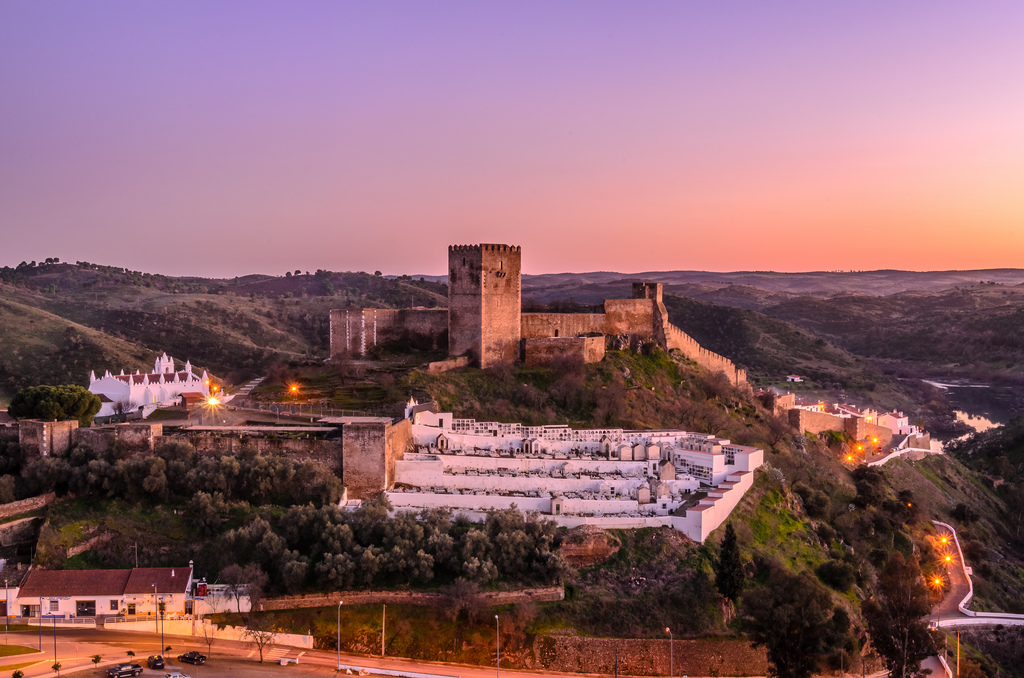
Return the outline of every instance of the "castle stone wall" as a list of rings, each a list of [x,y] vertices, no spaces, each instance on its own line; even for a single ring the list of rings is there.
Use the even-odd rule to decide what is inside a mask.
[[[18,422],[19,443],[23,447],[44,456],[65,454],[70,448],[73,442],[74,433],[79,427],[78,421],[56,421],[22,420]]]
[[[747,370],[738,367],[729,359],[701,347],[699,343],[676,326],[666,322],[665,334],[666,340],[666,345],[669,350],[676,349],[699,365],[711,372],[723,372],[735,386],[741,386],[747,383]]]
[[[395,425],[385,418],[355,418],[342,424],[342,452],[343,480],[351,498],[363,498],[393,487],[395,475],[395,460],[404,458],[404,453],[412,448],[411,420],[403,420]]]
[[[521,314],[521,332],[524,339],[559,337],[572,337],[594,333],[605,334],[606,314],[542,313],[527,313]]]
[[[605,345],[606,341],[604,336],[595,337],[569,337],[524,339],[524,362],[528,365],[547,365],[559,358],[566,358],[572,356],[578,357],[585,363],[592,363],[599,362],[605,357]]]
[[[801,432],[806,432],[817,434],[827,431],[836,431],[845,433],[857,440],[864,440],[877,439],[877,446],[886,447],[892,443],[893,432],[888,428],[868,423],[861,417],[842,417],[828,413],[799,409],[792,409],[788,411],[789,424]]]
[[[330,311],[330,352],[332,357],[347,355],[361,356],[378,344],[401,340],[420,341],[434,348],[442,347],[448,328],[448,309],[367,309],[335,309]]]

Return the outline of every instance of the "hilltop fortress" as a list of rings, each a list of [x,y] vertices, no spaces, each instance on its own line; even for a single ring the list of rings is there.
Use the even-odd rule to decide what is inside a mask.
[[[373,347],[390,341],[416,339],[438,347],[447,343],[452,366],[473,364],[483,368],[520,361],[529,364],[544,364],[559,356],[576,355],[588,363],[602,360],[608,342],[617,337],[636,337],[657,342],[663,349],[677,351],[712,372],[723,372],[734,385],[746,385],[746,371],[728,359],[701,347],[694,339],[668,321],[661,282],[634,282],[631,299],[604,300],[603,313],[572,313],[522,312],[521,291],[521,247],[501,244],[455,245],[448,247],[449,309],[338,309],[330,311],[331,356],[363,356]]]

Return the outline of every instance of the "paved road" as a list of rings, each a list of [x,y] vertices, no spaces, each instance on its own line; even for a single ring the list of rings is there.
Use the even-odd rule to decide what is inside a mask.
[[[209,664],[199,667],[177,665],[172,658],[190,649],[197,649],[206,654],[206,645],[196,638],[167,635],[164,643],[174,649],[168,654],[168,667],[161,671],[145,670],[142,678],[162,676],[167,672],[178,670],[194,678],[216,678],[239,675],[280,675],[286,672],[314,675],[336,675],[337,653],[326,651],[306,651],[283,647],[267,648],[265,652],[265,664],[260,665],[255,651],[249,644],[236,641],[218,640],[214,643]],[[129,659],[126,653],[129,649],[135,652],[134,662],[144,665],[146,656],[157,653],[161,642],[153,634],[92,629],[57,630],[57,656],[62,665],[62,674],[80,670],[82,675],[105,676],[105,672],[93,666],[90,657],[98,653],[103,659],[101,668]],[[469,678],[492,678],[495,674],[494,668],[392,658],[370,657],[341,653],[342,664]],[[37,659],[37,664],[22,669],[27,678],[53,677],[53,632],[43,634],[43,653],[4,658],[0,664],[0,674],[9,674],[10,670],[4,667]],[[547,678],[564,675],[556,672],[515,670],[502,667],[501,674],[516,678]],[[10,633],[9,643],[36,647],[38,636],[34,630]],[[270,662],[283,654],[294,657],[302,652],[298,665],[281,666]],[[571,674],[583,678],[600,676],[608,674]]]
[[[940,525],[937,528],[937,536],[933,541],[937,553],[942,557],[950,556],[950,561],[946,562],[944,582],[946,594],[940,603],[933,609],[932,614],[926,618],[930,621],[941,619],[969,618],[959,611],[959,605],[971,590],[971,584],[964,570],[963,564],[955,533]],[[947,539],[947,543],[943,544],[941,538]]]

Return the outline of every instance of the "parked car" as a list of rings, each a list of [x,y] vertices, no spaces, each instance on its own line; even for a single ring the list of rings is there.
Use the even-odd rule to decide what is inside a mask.
[[[207,658],[206,656],[196,651],[190,651],[178,656],[178,661],[197,665],[204,664]]]
[[[165,663],[161,655],[156,655],[154,656],[149,656],[147,660],[147,664],[148,668],[153,669],[161,669],[165,668]]]
[[[143,668],[141,665],[132,663],[122,663],[108,669],[106,674],[112,678],[127,678],[129,675],[133,677],[142,674]]]
[[[173,672],[165,674],[165,678],[190,678],[187,675],[179,672]]]

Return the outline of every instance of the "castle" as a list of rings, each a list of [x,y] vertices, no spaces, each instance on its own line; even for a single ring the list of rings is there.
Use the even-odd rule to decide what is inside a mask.
[[[633,336],[655,341],[665,350],[676,350],[711,372],[723,372],[734,385],[746,385],[746,371],[724,357],[702,348],[694,339],[668,321],[661,283],[634,282],[631,299],[604,300],[602,313],[568,313],[522,312],[521,291],[521,247],[501,244],[451,245],[448,250],[449,309],[336,309],[331,311],[331,356],[364,355],[373,347],[390,341],[416,339],[437,347],[447,344],[452,365],[473,364],[484,368],[521,361],[530,364],[544,364],[559,356],[577,356],[590,363],[602,360],[608,340],[620,336]]]

